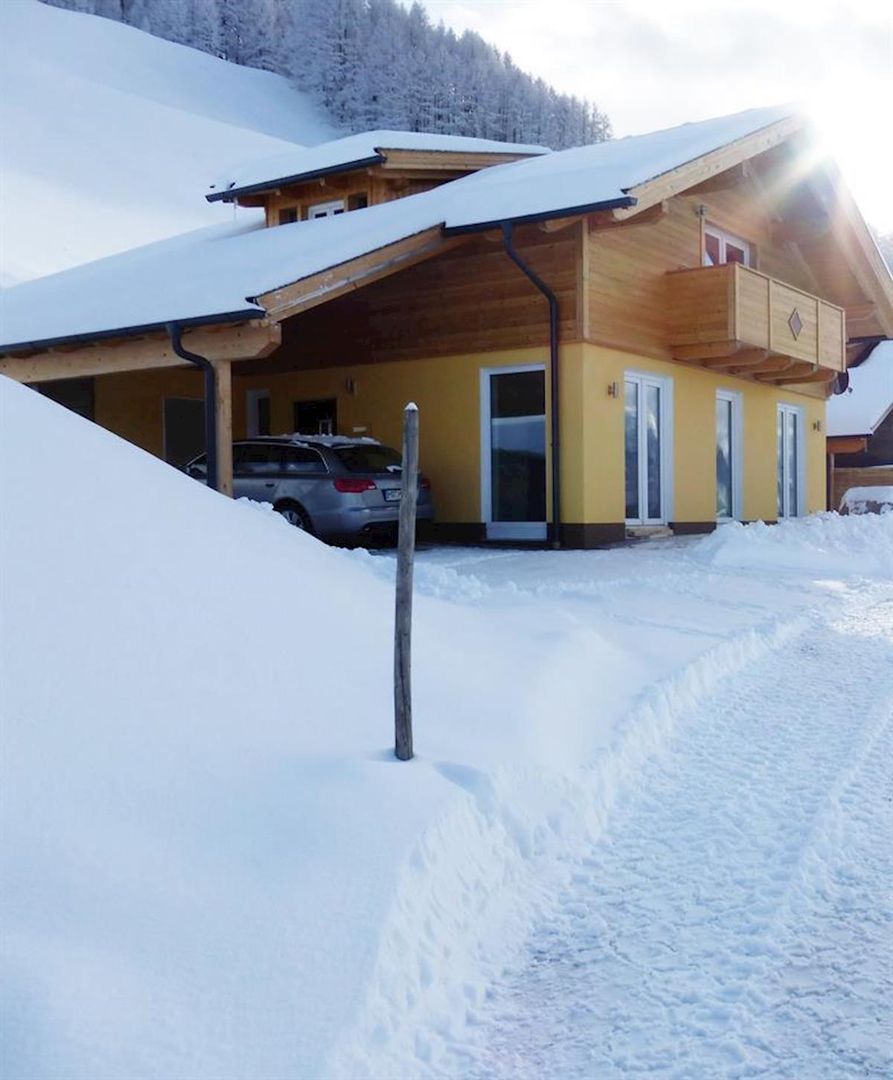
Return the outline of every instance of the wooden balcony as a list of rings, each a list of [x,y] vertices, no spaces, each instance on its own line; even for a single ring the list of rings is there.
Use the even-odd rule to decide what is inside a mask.
[[[669,343],[674,358],[776,384],[827,383],[846,367],[845,313],[841,308],[738,263],[669,272],[668,277]]]

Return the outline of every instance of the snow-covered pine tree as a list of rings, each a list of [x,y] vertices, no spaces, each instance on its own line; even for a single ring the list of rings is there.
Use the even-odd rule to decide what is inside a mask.
[[[350,131],[386,127],[547,144],[557,148],[605,139],[611,133],[608,119],[594,104],[558,93],[543,81],[520,71],[511,58],[468,30],[459,37],[441,24],[434,26],[420,0],[406,7],[396,0],[43,0],[57,6],[102,15],[245,65],[272,70],[289,78],[328,111],[334,122]]]

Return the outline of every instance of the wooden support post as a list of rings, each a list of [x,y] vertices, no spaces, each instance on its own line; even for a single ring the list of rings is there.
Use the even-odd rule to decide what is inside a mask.
[[[413,580],[418,486],[418,457],[419,415],[417,406],[412,402],[404,409],[403,430],[402,476],[396,581],[394,676],[395,731],[395,756],[401,760],[410,760],[413,756],[412,712],[411,705],[411,635]]]
[[[212,360],[216,373],[216,397],[215,401],[217,444],[218,489],[221,493],[229,496],[233,494],[232,425],[232,385],[231,360]]]

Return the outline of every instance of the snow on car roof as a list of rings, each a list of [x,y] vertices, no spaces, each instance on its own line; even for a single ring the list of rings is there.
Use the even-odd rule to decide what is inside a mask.
[[[512,143],[478,138],[438,134],[378,129],[323,143],[253,160],[231,170],[211,184],[207,197],[210,201],[234,198],[238,193],[288,183],[384,161],[386,156],[382,151],[393,150],[464,153],[518,154],[526,156],[548,154],[550,148],[539,145]]]
[[[876,346],[868,358],[859,366],[849,370],[850,385],[846,392],[832,397],[827,403],[827,427],[829,436],[853,436],[873,434],[893,408],[893,341],[885,341]]]
[[[793,115],[789,109],[769,108],[575,149],[492,167],[426,192],[341,215],[269,228],[258,226],[213,226],[0,291],[0,351],[42,347],[58,342],[158,328],[172,321],[216,321],[263,316],[258,297],[432,228],[463,230],[491,227],[501,221],[558,216],[580,210],[634,202],[626,193],[639,184]]]
[[[294,432],[271,437],[287,440],[295,444],[320,445],[328,447],[335,447],[361,445],[381,445],[379,440],[367,436],[317,435],[310,435],[302,433]]]

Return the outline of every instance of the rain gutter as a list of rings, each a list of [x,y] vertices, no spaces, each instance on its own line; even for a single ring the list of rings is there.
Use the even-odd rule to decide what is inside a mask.
[[[557,550],[561,545],[560,458],[559,359],[558,354],[559,316],[557,295],[519,255],[513,244],[513,221],[503,221],[501,225],[504,249],[509,257],[522,272],[545,297],[549,306],[550,366],[551,475],[551,501],[552,507],[551,546]]]
[[[209,359],[184,348],[182,344],[182,323],[172,322],[167,324],[172,349],[176,355],[199,368],[203,372],[204,385],[205,444],[207,469],[207,486],[213,490],[219,491],[219,483],[217,449],[217,414],[216,410],[217,388],[217,371]]]
[[[507,218],[500,218],[489,221],[482,221],[455,226],[445,226],[443,231],[446,236],[485,231],[503,227],[507,221],[516,224],[534,223],[593,213],[600,211],[631,208],[639,202],[634,196],[624,196],[598,202],[557,209],[553,209]]]

